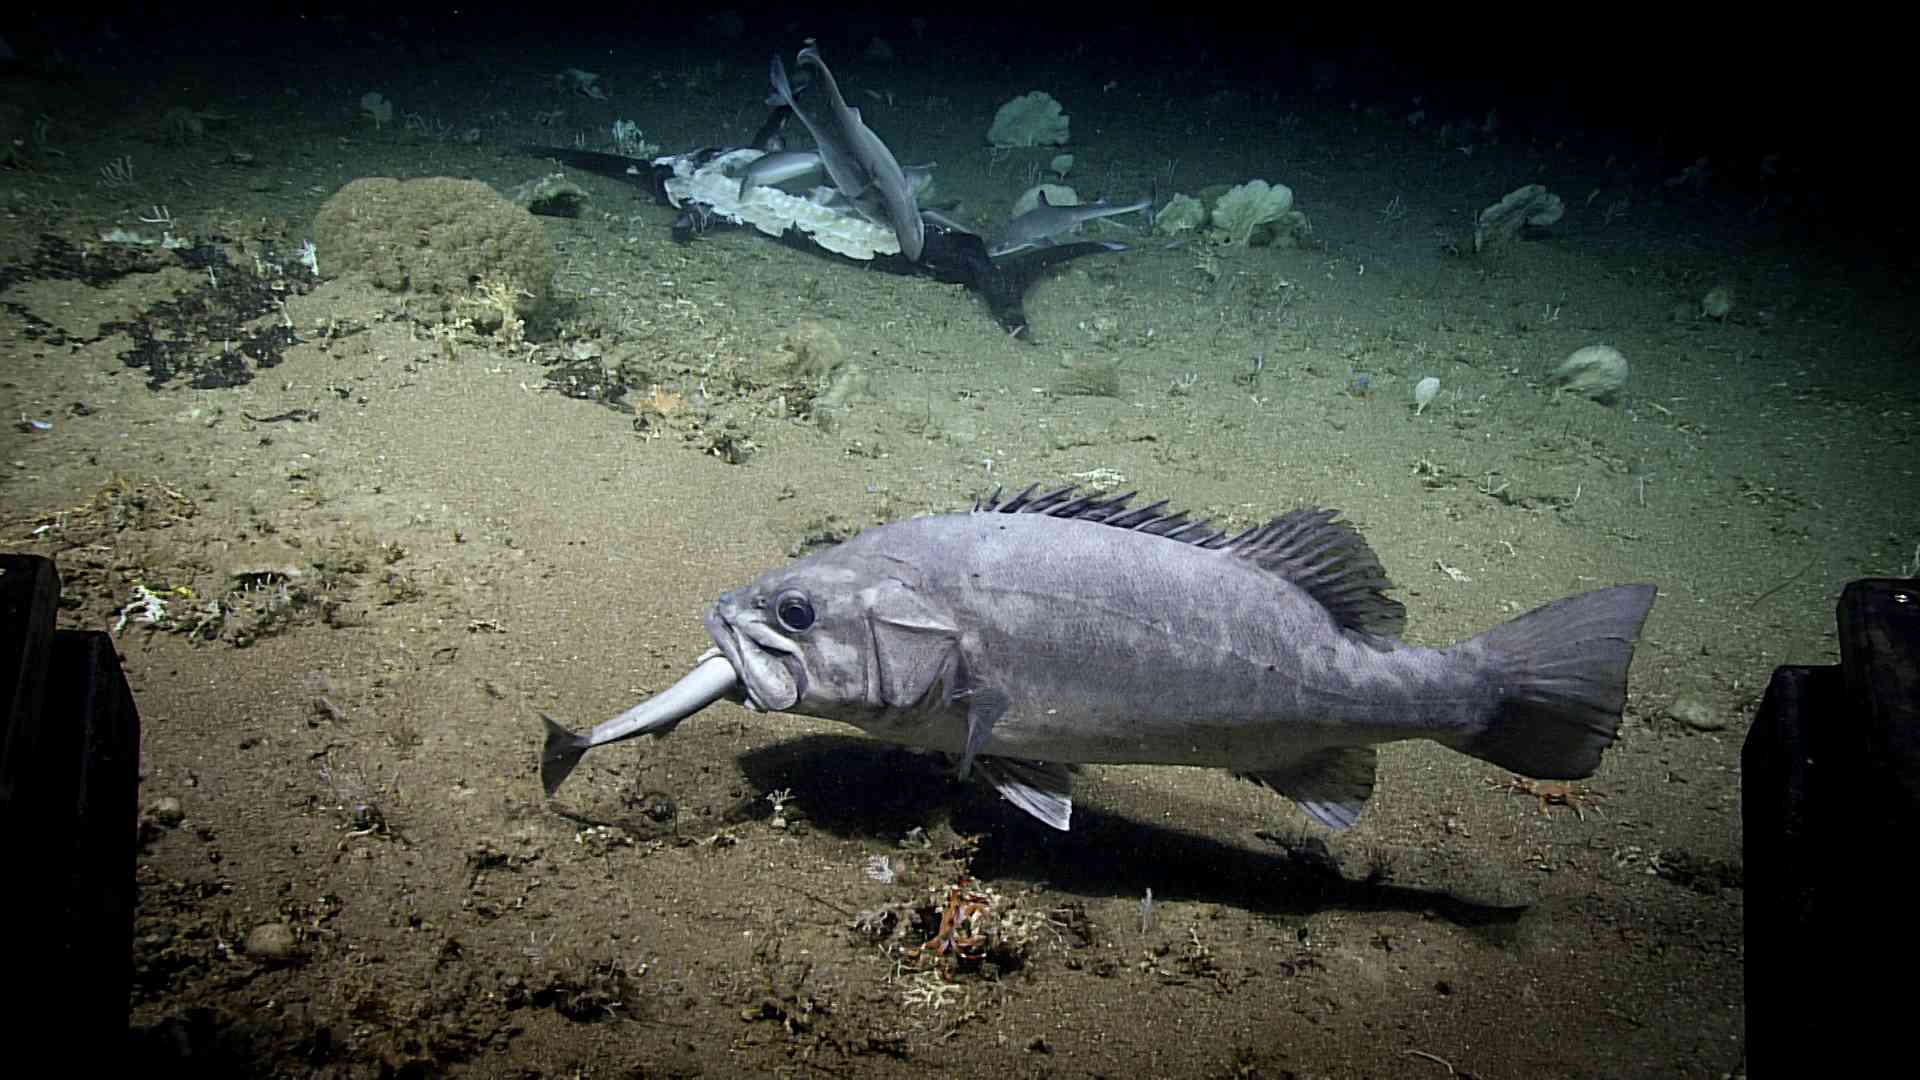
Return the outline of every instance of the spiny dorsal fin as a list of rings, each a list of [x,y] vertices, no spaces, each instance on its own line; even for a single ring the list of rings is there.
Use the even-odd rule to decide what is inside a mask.
[[[1404,631],[1405,606],[1383,594],[1392,587],[1376,555],[1356,530],[1337,519],[1339,511],[1304,508],[1286,512],[1268,523],[1231,536],[1181,512],[1168,510],[1165,499],[1134,510],[1128,506],[1137,493],[1074,496],[1074,484],[1037,494],[1038,485],[1032,485],[1004,500],[1001,488],[974,504],[974,512],[1035,514],[1086,521],[1155,535],[1208,550],[1224,550],[1287,579],[1323,605],[1343,627],[1364,638],[1397,637]]]

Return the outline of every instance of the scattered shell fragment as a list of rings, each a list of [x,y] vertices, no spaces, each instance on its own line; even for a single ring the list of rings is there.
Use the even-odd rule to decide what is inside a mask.
[[[1428,376],[1418,381],[1413,390],[1413,398],[1415,405],[1415,416],[1421,415],[1426,407],[1433,402],[1440,392],[1440,380],[1436,377]]]

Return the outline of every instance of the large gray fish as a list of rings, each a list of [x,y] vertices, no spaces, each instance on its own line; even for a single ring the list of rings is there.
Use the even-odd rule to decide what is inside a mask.
[[[714,700],[844,721],[884,740],[958,754],[960,775],[977,768],[1005,797],[1056,829],[1071,821],[1071,765],[1096,762],[1220,766],[1275,789],[1331,828],[1351,826],[1373,789],[1376,744],[1421,737],[1530,777],[1568,780],[1592,774],[1620,724],[1634,642],[1657,594],[1652,585],[1619,585],[1556,601],[1448,648],[1424,648],[1395,641],[1405,618],[1378,560],[1360,535],[1330,511],[1301,509],[1232,536],[1157,503],[1132,510],[1131,495],[1096,497],[1029,489],[1005,501],[997,494],[967,511],[878,526],[721,596],[704,620],[716,647],[677,685],[582,736],[549,721],[541,778],[551,795],[589,748],[646,733],[662,734]]]

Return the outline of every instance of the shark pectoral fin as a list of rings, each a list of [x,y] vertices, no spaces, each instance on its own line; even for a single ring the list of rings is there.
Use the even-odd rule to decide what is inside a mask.
[[[1374,787],[1377,757],[1373,746],[1328,749],[1314,752],[1277,768],[1240,775],[1292,799],[1306,813],[1329,828],[1342,831],[1355,823]]]
[[[589,737],[575,733],[561,726],[543,712],[540,717],[545,722],[546,738],[541,757],[541,776],[545,793],[551,797],[577,765],[586,752],[593,744]]]
[[[1022,761],[992,756],[981,756],[977,761],[981,775],[1007,800],[1052,828],[1062,831],[1069,831],[1072,808],[1072,770],[1060,763]]]
[[[958,778],[966,778],[981,749],[986,745],[994,725],[1009,707],[1009,699],[1003,692],[988,688],[966,692],[964,696],[968,706],[968,725],[966,741],[957,770]]]

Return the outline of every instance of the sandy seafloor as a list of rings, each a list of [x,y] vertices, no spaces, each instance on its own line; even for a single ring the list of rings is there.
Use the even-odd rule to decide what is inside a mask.
[[[1127,219],[1094,233],[1133,249],[1071,263],[1029,293],[1030,334],[1010,338],[962,288],[868,271],[733,231],[672,244],[672,214],[626,183],[574,173],[591,198],[578,219],[539,218],[557,253],[556,304],[517,340],[422,326],[414,301],[322,264],[319,282],[278,273],[299,344],[240,388],[149,387],[123,332],[101,332],[201,283],[163,252],[98,285],[32,272],[47,237],[111,261],[100,232],[158,214],[229,254],[234,274],[293,250],[322,202],[355,177],[462,176],[506,189],[556,168],[515,151],[528,142],[602,149],[617,118],[669,148],[747,139],[763,116],[764,48],[718,40],[646,53],[457,50],[425,59],[361,34],[235,67],[209,49],[155,72],[9,80],[31,130],[0,186],[0,404],[6,546],[59,559],[69,627],[113,628],[139,585],[173,601],[168,622],[126,619],[118,637],[145,727],[133,1023],[149,1058],[213,1075],[818,1076],[1719,1077],[1742,1069],[1740,743],[1773,667],[1834,659],[1833,602],[1848,579],[1911,571],[1920,539],[1912,322],[1897,275],[1774,198],[1690,182],[1628,141],[1475,131],[1484,103],[1409,124],[1407,102],[1157,81],[1063,64],[1040,80],[1072,113],[1073,182],[1086,194],[1187,191],[1259,177],[1290,184],[1314,231],[1298,248],[1168,244]],[[1421,644],[1458,640],[1543,601],[1615,581],[1657,582],[1620,740],[1597,775],[1550,801],[1501,771],[1424,742],[1385,747],[1378,792],[1355,830],[1328,835],[1284,799],[1215,771],[1089,767],[1070,834],[1056,834],[932,760],[822,722],[714,706],[673,735],[596,752],[551,804],[536,780],[540,712],[585,727],[670,684],[705,647],[703,606],[804,546],[1029,481],[1134,488],[1239,527],[1299,504],[1339,507],[1379,551]],[[938,188],[964,219],[993,223],[1051,151],[990,155],[981,138],[996,104],[1034,85],[952,72],[908,38],[891,65],[829,48],[837,73],[902,159],[938,161]],[[980,965],[912,959],[953,883],[988,896],[1009,943]],[[1463,257],[1473,212],[1532,181],[1564,195],[1567,215],[1545,234]],[[797,348],[859,366],[868,389],[828,426],[795,414]],[[1553,391],[1548,375],[1571,350],[1605,342],[1631,359],[1631,382],[1611,406]],[[637,375],[629,414],[551,391],[551,364],[589,356]],[[567,65],[597,70],[612,101],[561,92],[547,76]],[[1072,374],[1110,365],[1118,395],[1067,394]],[[376,88],[401,116],[377,131],[357,103]],[[1737,298],[1724,321],[1701,316],[1702,296],[1724,284]],[[1442,394],[1416,416],[1411,387],[1429,375]],[[210,112],[197,133],[164,119],[173,108]],[[876,854],[896,860],[893,884],[865,872]]]

